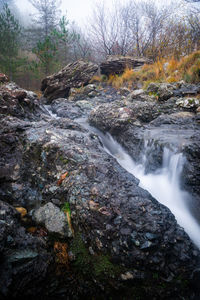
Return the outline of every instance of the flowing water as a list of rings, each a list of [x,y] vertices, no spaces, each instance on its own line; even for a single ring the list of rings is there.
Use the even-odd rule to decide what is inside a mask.
[[[115,141],[111,135],[107,133],[105,135],[100,132],[98,132],[105,150],[116,159],[121,166],[140,180],[140,187],[149,191],[153,197],[157,199],[161,203],[168,207],[174,215],[179,225],[183,227],[195,244],[200,248],[200,226],[197,221],[192,215],[189,208],[189,204],[191,199],[189,193],[180,189],[180,177],[185,161],[185,159],[182,153],[176,153],[164,147],[162,167],[153,173],[145,174],[145,164],[148,159],[147,154],[149,150],[149,143],[146,141],[142,162],[139,164],[135,163],[130,156],[117,141]]]
[[[86,118],[79,118],[74,121],[80,123],[85,128],[98,134],[101,141],[106,152],[115,158],[121,166],[140,180],[139,186],[144,189],[145,189],[156,199],[161,203],[168,207],[174,215],[179,225],[183,227],[186,232],[197,247],[200,248],[200,226],[198,222],[191,213],[190,207],[191,197],[189,193],[180,189],[180,177],[184,164],[186,161],[182,153],[165,148],[163,152],[162,166],[153,173],[145,173],[145,166],[148,161],[148,155],[149,151],[153,151],[152,144],[152,140],[146,139],[144,142],[144,148],[141,163],[136,163],[120,144],[108,133],[104,134],[97,129],[89,125]]]

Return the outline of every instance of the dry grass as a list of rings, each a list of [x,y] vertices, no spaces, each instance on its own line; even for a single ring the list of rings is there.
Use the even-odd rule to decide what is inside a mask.
[[[90,83],[95,83],[102,82],[102,77],[100,76],[94,75],[90,81]]]
[[[39,90],[33,90],[34,93],[37,94],[38,99],[42,97],[42,92]]]
[[[197,51],[187,56],[183,57],[179,60],[177,60],[173,57],[166,59],[160,59],[152,65],[144,65],[139,71],[135,71],[132,69],[126,69],[121,76],[115,75],[110,75],[108,81],[109,84],[112,84],[113,87],[118,88],[125,86],[131,87],[135,83],[138,81],[143,83],[143,88],[147,87],[150,82],[167,82],[171,83],[179,81],[183,79],[187,82],[191,83],[195,83],[200,82],[200,51]]]

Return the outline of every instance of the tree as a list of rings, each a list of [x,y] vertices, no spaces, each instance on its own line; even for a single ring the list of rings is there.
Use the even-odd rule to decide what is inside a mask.
[[[13,0],[0,0],[0,11],[2,11],[5,4],[6,6],[6,3],[9,7],[12,3],[13,5]]]
[[[20,64],[20,61],[18,57],[19,44],[19,40],[21,29],[21,28],[18,21],[12,14],[7,4],[5,4],[1,13],[0,14],[0,66],[3,72],[4,72],[10,76],[8,77],[12,78],[15,73],[17,68]]]
[[[34,15],[33,23],[38,27],[41,29],[41,37],[46,38],[51,32],[58,25],[60,12],[59,9],[60,3],[61,5],[61,0],[29,0],[29,1],[34,7],[37,11],[37,15]]]
[[[91,43],[95,51],[99,56],[104,58],[108,55],[117,54],[121,55],[125,55],[131,50],[132,46],[132,37],[130,28],[129,23],[129,7],[117,0],[112,10],[105,6],[105,3],[98,3],[93,11],[92,17],[90,21],[89,34]]]
[[[37,68],[41,70],[46,76],[50,74],[50,73],[54,68],[54,67],[57,62],[58,46],[61,36],[58,31],[55,28],[54,30],[41,41],[41,40],[38,41],[36,47],[32,50],[35,55],[37,56],[38,62],[33,65]]]
[[[74,24],[73,25],[70,29],[70,34],[71,38],[69,44],[69,55],[68,59],[74,60],[74,61],[79,59],[88,60],[92,60],[92,49],[91,45],[89,41],[81,29],[82,28],[80,28]]]

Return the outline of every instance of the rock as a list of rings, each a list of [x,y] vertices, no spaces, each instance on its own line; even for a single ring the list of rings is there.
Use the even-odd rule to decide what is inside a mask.
[[[45,225],[46,229],[51,233],[55,233],[59,234],[63,236],[68,236],[68,237],[72,236],[72,234],[68,227],[67,220],[65,215],[57,206],[50,202],[49,202],[35,211],[33,215],[34,219],[36,223]]]
[[[176,84],[176,90],[174,92],[174,96],[179,97],[196,96],[200,91],[200,85],[190,84],[184,82],[180,82]]]
[[[196,98],[180,98],[176,101],[176,105],[177,105],[184,108],[189,108],[194,109],[195,107],[195,109],[199,107],[200,103],[200,99]]]
[[[146,91],[148,92],[146,93],[157,93],[159,88],[159,84],[157,83],[152,82],[152,83],[149,84]]]
[[[165,83],[150,83],[148,87],[147,88],[147,93],[152,94],[158,97],[158,100],[162,101],[166,101],[167,100],[174,95],[173,91],[175,88],[176,87],[171,84]]]
[[[24,228],[20,224],[20,215],[14,207],[0,200],[0,251],[2,259],[0,263],[0,279],[1,283],[0,288],[0,297],[4,299],[18,295],[22,293],[25,295],[33,294],[42,289],[41,283],[44,279],[46,275],[48,267],[48,263],[52,261],[45,248],[45,241],[38,237],[34,237],[26,232]]]
[[[112,105],[108,104],[101,105],[95,108],[91,113],[89,117],[90,123],[92,125],[94,125],[104,132],[106,131],[110,131],[111,132],[116,131],[123,130],[124,126],[125,128],[131,119],[132,121],[134,117],[134,115],[133,111],[128,108],[124,106],[119,107],[116,103]]]
[[[143,95],[145,93],[143,89],[137,89],[139,90],[135,90],[129,94],[130,98],[132,98],[133,99],[138,97],[139,96]]]
[[[70,92],[70,88],[79,88],[88,84],[91,79],[98,69],[98,66],[90,62],[85,62],[81,60],[80,60],[73,63],[68,64],[68,65],[57,73],[47,77],[42,81],[41,90],[44,94],[44,95],[48,100],[50,102],[55,99],[58,98],[66,98],[68,97]]]
[[[121,87],[119,90],[119,94],[123,96],[127,96],[130,92],[130,90],[126,87]]]
[[[195,199],[199,199],[200,191],[198,185],[200,170],[199,171],[198,154],[200,150],[199,123],[198,114],[190,113],[191,109],[195,111],[195,105],[198,105],[198,99],[191,101],[191,108],[189,106],[187,100],[187,106],[183,107],[183,99],[170,97],[170,99],[164,102],[152,101],[141,101],[140,91],[138,92],[140,100],[129,101],[106,104],[100,105],[91,112],[89,118],[91,124],[103,131],[109,131],[125,148],[134,159],[135,161],[142,160],[142,155],[145,143],[152,143],[152,148],[148,154],[148,164],[146,167],[146,172],[153,172],[162,165],[163,150],[165,146],[176,149],[182,150],[188,162],[184,165],[182,179],[182,184],[183,188],[189,191],[193,195]],[[174,137],[178,134],[179,138]],[[123,114],[126,110],[127,114]],[[155,85],[152,85],[154,90]],[[196,207],[200,205],[198,203]]]
[[[13,116],[16,117],[24,119],[26,118],[29,119],[37,119],[41,113],[41,111],[39,107],[39,103],[36,97],[33,98],[32,94],[20,88],[15,84],[11,82],[11,83],[1,85],[0,88],[0,114]]]
[[[167,100],[174,95],[173,92],[174,87],[172,85],[163,83],[164,84],[160,84],[158,90],[157,89],[158,100],[162,101],[166,101]]]
[[[0,73],[0,83],[4,83],[9,81],[8,77],[4,74],[2,73]]]
[[[85,99],[89,97],[90,98],[92,98],[98,95],[99,93],[96,85],[92,84],[89,84],[84,87],[74,89],[73,87],[70,91],[69,98],[69,100],[74,101],[84,100]]]
[[[98,290],[99,298],[118,296],[129,299],[138,290],[145,298],[166,299],[166,290],[168,299],[178,296],[188,298],[193,291],[190,285],[193,280],[191,276],[193,271],[199,268],[199,252],[182,228],[178,224],[170,211],[139,186],[139,180],[122,168],[113,157],[103,150],[100,138],[101,134],[83,123],[76,123],[76,116],[82,116],[82,108],[76,107],[77,102],[61,98],[53,101],[49,108],[60,114],[59,118],[43,112],[34,120],[35,113],[28,119],[28,109],[17,116],[9,115],[9,109],[1,116],[0,129],[0,162],[1,168],[0,195],[7,203],[0,203],[0,250],[2,259],[0,263],[0,298],[11,296],[53,298],[92,299]],[[92,99],[92,103],[100,105],[91,114],[91,121],[101,129],[112,131],[133,154],[138,155],[143,147],[143,134],[154,128],[159,131],[164,127],[174,129],[192,127],[197,137],[187,141],[198,141],[196,114],[183,113],[183,109],[175,105],[176,100],[172,98],[162,103],[136,101],[126,104],[113,88],[107,88],[107,91],[102,90],[99,96]],[[13,206],[24,207],[28,212],[27,217],[37,219],[38,225],[30,224],[31,229],[27,232],[19,214]],[[193,147],[189,148],[192,169],[199,153],[197,143],[195,161],[192,161]],[[162,151],[158,148],[154,153],[157,159]],[[69,228],[74,228],[74,237],[70,236]],[[166,134],[161,134],[160,142],[161,146]],[[91,108],[84,108],[84,113],[88,114]],[[61,211],[61,207],[65,207],[65,214]],[[45,225],[49,233],[41,226]]]
[[[149,59],[145,58],[138,58],[127,56],[126,57],[122,56],[111,56],[113,55],[109,56],[108,57],[106,61],[101,63],[100,66],[101,75],[102,74],[108,76],[111,74],[122,74],[125,69],[127,68],[134,69],[143,66],[144,64],[148,64],[152,63]]]
[[[51,107],[50,108],[55,115],[56,113],[56,116],[64,118],[69,118],[72,120],[76,118],[78,118],[82,115],[80,107],[75,104],[77,103],[70,103],[64,98],[59,98],[57,99],[52,101]]]
[[[150,95],[143,90],[144,89],[138,89],[140,90],[135,90],[129,94],[125,100],[126,101],[130,102],[137,101],[144,101],[142,102],[148,101],[153,102],[151,101],[155,102],[157,99],[158,98],[154,95]]]

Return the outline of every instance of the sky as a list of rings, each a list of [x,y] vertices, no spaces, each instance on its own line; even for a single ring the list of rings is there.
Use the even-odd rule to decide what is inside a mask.
[[[67,16],[70,21],[74,21],[80,26],[87,21],[87,17],[91,14],[92,8],[94,6],[95,0],[62,0],[62,6],[61,4],[62,14],[66,14],[66,10],[67,12]],[[15,2],[20,11],[27,16],[27,20],[29,15],[29,14],[33,12],[33,8],[31,4],[26,0],[15,0]],[[106,0],[107,4],[109,1],[111,4],[112,0]],[[97,0],[100,1],[102,0]]]
[[[88,18],[92,13],[92,9],[94,8],[95,4],[96,3],[105,1],[105,4],[111,7],[113,2],[118,0],[62,0],[62,4],[61,7],[62,11],[62,15],[67,15],[67,17],[70,21],[71,22],[73,21],[81,27],[87,24],[87,20]],[[19,9],[21,13],[25,16],[26,22],[27,22],[31,21],[30,14],[33,14],[34,10],[33,6],[30,4],[28,0],[15,0],[15,3]],[[161,5],[164,3],[167,4],[171,1],[177,2],[181,0],[157,0],[155,1]],[[127,1],[129,0],[121,0],[122,3]],[[141,0],[136,0],[139,1]]]

